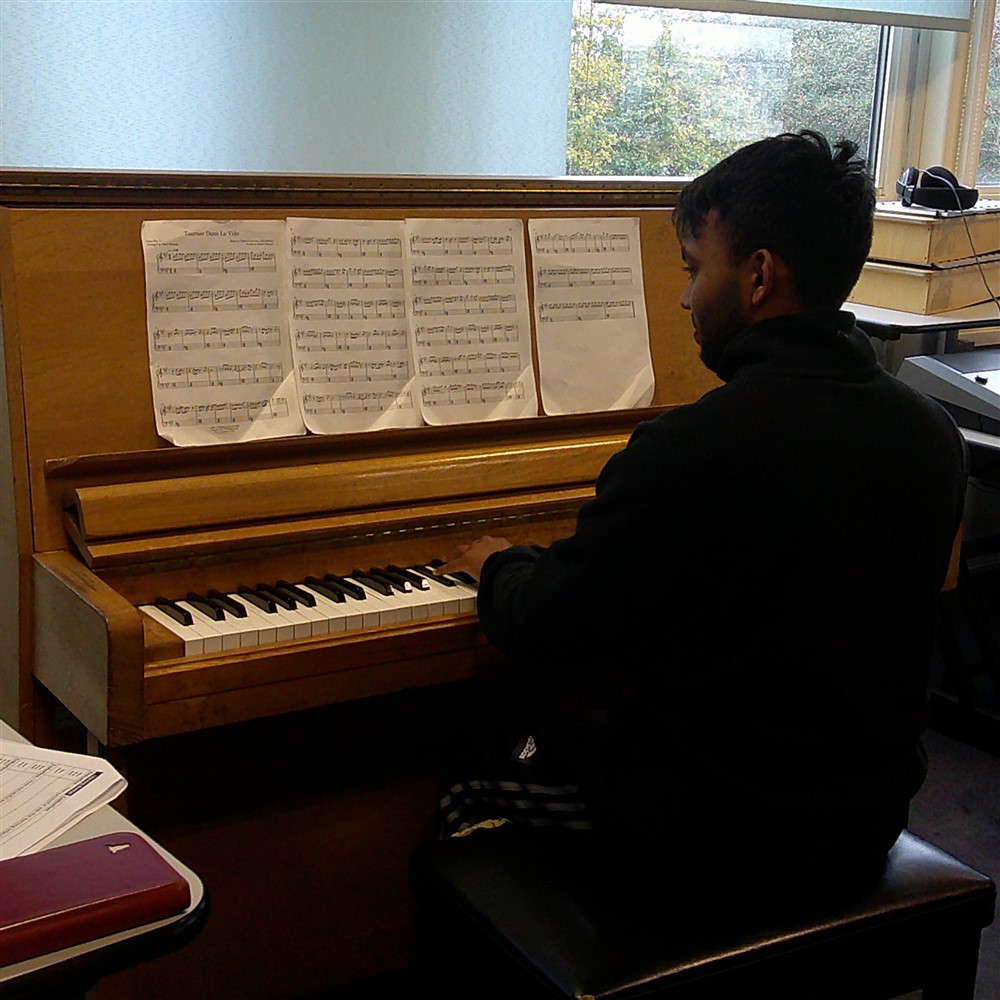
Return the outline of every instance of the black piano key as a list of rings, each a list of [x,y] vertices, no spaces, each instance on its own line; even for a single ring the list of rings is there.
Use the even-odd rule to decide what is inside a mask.
[[[323,579],[327,584],[340,590],[348,596],[358,600],[365,600],[367,596],[363,588],[349,579],[337,576],[333,574],[325,574]]]
[[[172,601],[163,597],[156,597],[153,602],[154,605],[182,625],[189,626],[193,624],[193,619],[190,613]]]
[[[431,564],[425,564],[412,567],[415,570],[425,573],[445,586],[452,587],[457,585],[454,581],[445,576],[436,576],[435,569]],[[443,565],[443,562],[439,561],[439,565]]]
[[[277,613],[277,605],[275,601],[269,598],[263,596],[253,589],[242,584],[238,589],[238,593],[257,608],[271,614]]]
[[[278,580],[276,584],[276,589],[279,594],[286,595],[297,602],[309,607],[315,607],[316,603],[315,597],[306,591],[295,585],[283,580]]]
[[[281,593],[276,589],[267,584],[259,583],[256,588],[256,592],[266,599],[273,601],[277,607],[281,607],[285,610],[295,610],[297,603],[294,597]]]
[[[369,574],[372,578],[389,584],[391,588],[402,593],[412,593],[413,588],[409,581],[403,577],[385,568],[380,568],[374,567],[369,570]]]
[[[201,595],[193,592],[189,592],[186,598],[187,603],[189,604],[211,620],[222,621],[225,616],[223,610],[211,602]]]
[[[451,577],[458,581],[474,587],[479,587],[476,579],[470,575],[462,571],[455,571],[448,574]],[[438,559],[434,559],[427,564],[434,569],[438,569],[446,564],[444,560]],[[439,580],[443,577],[437,577]]]
[[[409,569],[390,564],[386,569],[388,571],[398,575],[410,582],[413,587],[422,590],[429,590],[430,586],[427,580],[423,577]]]
[[[243,618],[247,617],[247,611],[244,606],[217,590],[211,589],[207,593],[207,598],[218,606],[222,607],[226,613],[238,618]]]
[[[374,579],[359,569],[353,569],[349,577],[385,596],[392,596],[392,585],[375,579]]]
[[[307,576],[303,582],[329,600],[338,603],[344,603],[345,599],[344,592],[336,588],[322,580],[312,576]]]

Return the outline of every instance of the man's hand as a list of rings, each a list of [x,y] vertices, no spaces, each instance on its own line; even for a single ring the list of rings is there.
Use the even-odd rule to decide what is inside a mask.
[[[443,566],[439,567],[435,572],[439,575],[444,573],[465,572],[479,581],[483,565],[488,557],[494,553],[510,547],[512,543],[504,539],[485,536],[473,542],[460,547]]]

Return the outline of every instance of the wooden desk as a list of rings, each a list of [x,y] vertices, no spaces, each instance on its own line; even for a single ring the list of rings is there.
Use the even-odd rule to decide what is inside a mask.
[[[102,977],[159,956],[184,945],[198,933],[207,918],[208,898],[202,882],[198,876],[155,842],[145,838],[189,882],[192,901],[185,911],[175,916],[11,965],[0,967],[0,998],[44,998],[51,1000],[80,996]],[[105,806],[75,825],[46,847],[56,847],[109,833],[143,833],[111,806]],[[0,737],[14,741],[29,742],[0,720]]]

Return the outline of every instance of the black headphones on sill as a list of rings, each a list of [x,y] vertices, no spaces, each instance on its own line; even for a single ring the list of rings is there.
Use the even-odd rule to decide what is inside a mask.
[[[970,209],[978,199],[978,190],[961,185],[953,173],[942,166],[932,166],[923,171],[911,165],[905,169],[896,183],[896,189],[903,206],[917,205],[940,210],[952,211]]]

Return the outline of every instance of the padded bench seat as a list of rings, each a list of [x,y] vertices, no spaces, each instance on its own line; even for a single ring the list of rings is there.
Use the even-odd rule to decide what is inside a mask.
[[[411,885],[417,902],[418,970],[435,997],[476,998],[593,998],[601,1000],[725,998],[758,995],[769,1000],[855,1000],[894,997],[923,988],[925,1000],[973,1000],[981,931],[993,918],[997,889],[990,879],[909,833],[901,834],[877,883],[824,901],[801,892],[795,905],[732,889],[721,872],[694,873],[687,883],[698,888],[678,894],[587,870],[590,863],[563,840],[507,826],[420,847],[412,858]],[[809,885],[805,870],[799,887]]]

